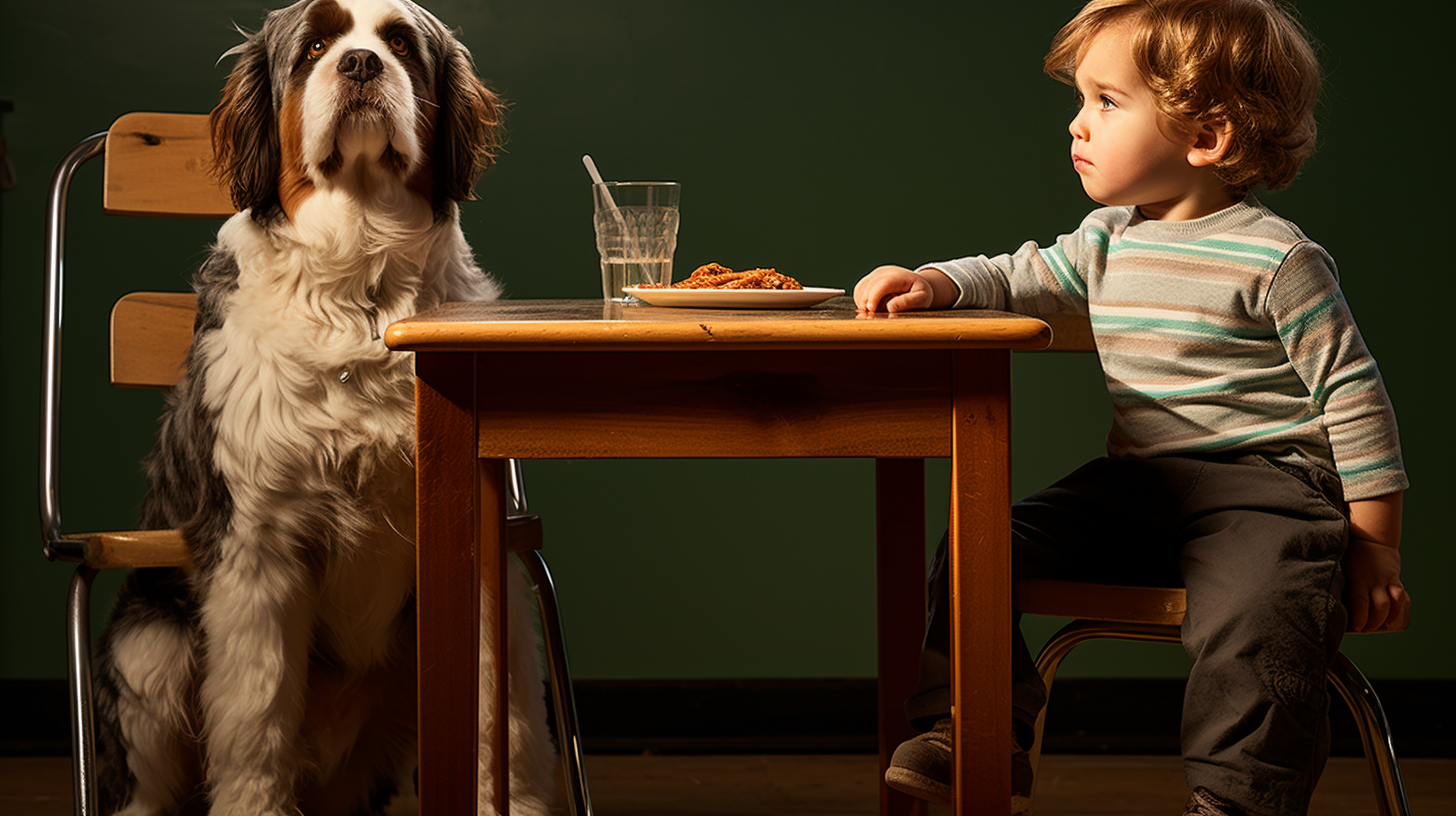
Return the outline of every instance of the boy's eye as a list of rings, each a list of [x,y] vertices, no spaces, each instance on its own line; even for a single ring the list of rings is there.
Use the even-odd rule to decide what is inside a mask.
[[[1097,106],[1099,110],[1104,111],[1115,109],[1117,105],[1110,97],[1104,94],[1097,97]],[[1087,99],[1081,92],[1075,93],[1075,108],[1080,111],[1087,103]]]

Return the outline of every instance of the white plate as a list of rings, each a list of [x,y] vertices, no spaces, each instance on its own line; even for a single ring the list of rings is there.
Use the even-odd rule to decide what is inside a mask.
[[[626,287],[623,291],[651,305],[669,307],[756,309],[788,309],[808,307],[845,293],[844,289],[808,287],[796,290],[758,289],[682,289]]]

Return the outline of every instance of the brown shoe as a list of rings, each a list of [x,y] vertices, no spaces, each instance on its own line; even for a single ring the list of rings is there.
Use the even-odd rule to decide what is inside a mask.
[[[885,781],[890,787],[914,797],[934,803],[948,805],[952,800],[953,737],[951,718],[945,718],[935,723],[931,730],[904,742],[895,750],[885,775]],[[1031,797],[1033,773],[1028,752],[1017,745],[1012,757],[1012,774],[1013,792],[1012,811],[1015,816],[1029,816],[1031,812]]]
[[[1218,797],[1206,789],[1200,787],[1193,791],[1185,807],[1184,816],[1248,816],[1246,811]]]

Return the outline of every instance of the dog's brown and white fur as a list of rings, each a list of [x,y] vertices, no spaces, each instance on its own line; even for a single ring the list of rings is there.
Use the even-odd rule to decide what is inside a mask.
[[[494,298],[500,287],[478,269],[458,223],[458,209],[497,145],[498,101],[476,78],[470,54],[438,20],[409,0],[305,0],[268,15],[262,29],[230,53],[238,57],[212,119],[215,160],[238,208],[195,278],[199,315],[185,374],[169,399],[157,446],[148,459],[149,494],[143,512],[144,527],[184,529],[194,559],[193,570],[137,570],[122,589],[99,651],[96,680],[104,813],[264,816],[409,812],[413,804],[414,739],[413,360],[386,348],[380,336],[388,323],[444,301]],[[536,814],[556,811],[555,754],[545,730],[544,696],[521,580],[512,576],[512,812]],[[482,773],[481,813],[489,813],[490,785]]]

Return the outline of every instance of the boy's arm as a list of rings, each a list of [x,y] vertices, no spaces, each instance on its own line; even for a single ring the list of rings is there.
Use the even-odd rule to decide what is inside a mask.
[[[1364,343],[1338,287],[1332,260],[1316,245],[1306,242],[1290,253],[1269,288],[1265,301],[1292,363],[1312,395],[1318,395],[1337,470],[1359,473],[1358,477],[1343,476],[1346,491],[1375,497],[1350,502],[1350,532],[1345,564],[1351,631],[1371,631],[1394,617],[1409,600],[1400,581],[1401,498],[1408,483],[1402,463],[1394,412],[1374,361]]]
[[[1087,314],[1088,274],[1103,267],[1111,236],[1132,218],[1133,208],[1101,208],[1088,215],[1075,231],[1059,236],[1051,246],[1043,247],[1030,240],[1015,251],[995,256],[978,255],[928,264],[913,270],[897,266],[879,266],[855,286],[854,299],[858,310],[895,312],[916,309],[974,308],[1010,311],[1033,316],[1058,313]]]
[[[1372,631],[1397,615],[1402,605],[1409,601],[1400,579],[1400,558],[1399,549],[1403,501],[1403,491],[1351,502],[1349,542],[1345,562],[1352,631]]]

